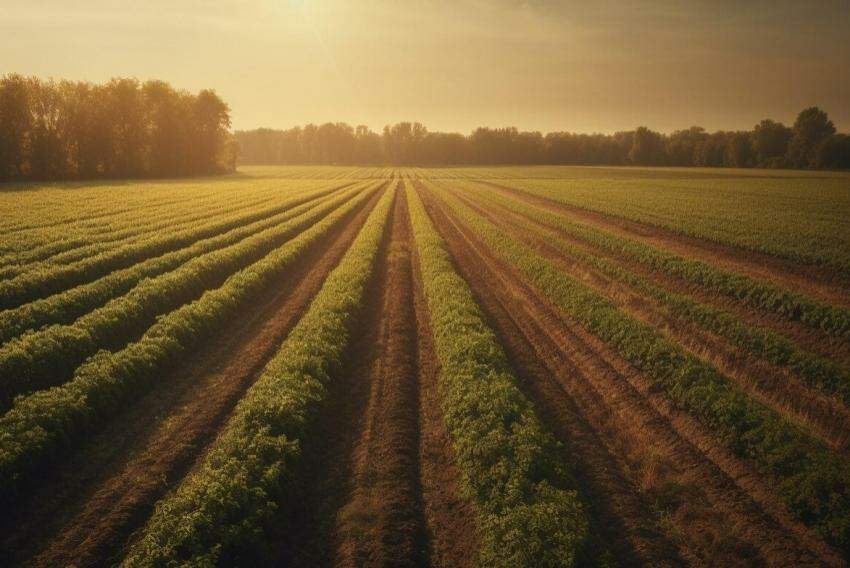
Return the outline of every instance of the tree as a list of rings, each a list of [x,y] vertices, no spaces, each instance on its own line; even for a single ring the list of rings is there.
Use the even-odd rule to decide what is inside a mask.
[[[23,176],[24,164],[28,141],[28,136],[31,129],[30,96],[29,80],[19,75],[14,74],[5,76],[0,79],[0,180]]]
[[[662,135],[643,126],[635,129],[632,146],[629,152],[629,159],[632,163],[640,165],[662,165],[664,162],[664,148]]]
[[[221,154],[224,143],[227,138],[230,125],[229,106],[212,90],[206,89],[199,92],[192,102],[191,116],[193,121],[189,136],[192,152],[192,173],[211,173],[216,171],[218,167],[217,159]]]
[[[789,144],[787,155],[789,163],[797,167],[814,167],[817,149],[822,142],[836,132],[834,125],[828,118],[827,113],[816,107],[811,107],[801,111],[796,120],[793,129],[793,136]]]
[[[728,167],[744,168],[752,165],[752,150],[751,137],[748,132],[736,132],[730,134],[727,139],[724,157],[724,165]]]
[[[843,134],[835,134],[823,140],[816,150],[813,166],[817,168],[842,169],[850,169],[850,136]]]
[[[792,130],[781,123],[768,119],[764,119],[754,127],[752,137],[752,143],[756,164],[761,165],[765,164],[771,160],[784,157],[787,152],[789,142],[792,136]]]
[[[688,129],[675,131],[667,138],[665,148],[669,164],[677,166],[691,166],[695,164],[697,149],[705,140],[708,136],[704,128],[697,126],[693,126]]]

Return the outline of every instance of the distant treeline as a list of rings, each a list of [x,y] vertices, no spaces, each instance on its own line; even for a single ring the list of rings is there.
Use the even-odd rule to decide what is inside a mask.
[[[0,77],[0,180],[27,179],[67,179],[109,177],[166,177],[213,173],[235,168],[236,146],[229,133],[230,119],[228,106],[211,90],[202,90],[196,95],[174,88],[162,81],[141,82],[130,78],[118,78],[102,84],[74,81],[56,81],[12,74]]]
[[[643,127],[610,135],[592,134],[523,132],[513,128],[478,128],[469,135],[428,131],[421,123],[404,122],[385,127],[381,135],[364,126],[353,127],[344,123],[311,124],[286,130],[260,129],[235,132],[242,163],[293,164],[403,164],[431,165],[472,164],[544,164],[623,165],[799,168],[850,168],[850,136],[836,133],[835,127],[823,110],[814,107],[802,110],[792,128],[766,118],[749,131],[720,131],[709,133],[700,126],[664,134]]]

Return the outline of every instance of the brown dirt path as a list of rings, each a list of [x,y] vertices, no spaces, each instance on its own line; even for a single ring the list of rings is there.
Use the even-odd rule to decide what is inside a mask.
[[[461,270],[491,315],[502,304],[550,373],[551,380],[557,381],[607,448],[627,465],[630,482],[663,511],[669,534],[704,563],[729,565],[800,564],[841,565],[839,557],[809,530],[793,520],[772,494],[763,477],[726,451],[696,420],[674,408],[650,383],[609,348],[560,311],[521,278],[514,269],[492,254],[432,196],[425,199]]]
[[[45,478],[18,509],[7,513],[0,523],[3,535],[0,550],[6,551],[8,564],[51,566],[72,564],[97,566],[114,564],[123,556],[134,531],[145,523],[158,499],[177,485],[210,444],[235,405],[309,305],[312,298],[348,248],[379,197],[380,190],[293,266],[289,276],[263,300],[248,308],[243,316],[192,356],[174,372],[162,378],[155,389],[101,427],[71,459]]]
[[[329,390],[328,402],[311,436],[304,440],[305,456],[293,498],[279,529],[278,561],[287,566],[394,566],[463,565],[464,558],[451,557],[453,546],[443,544],[463,508],[456,507],[453,518],[444,518],[445,503],[457,502],[449,486],[437,486],[429,481],[426,472],[433,472],[446,458],[446,452],[430,443],[437,453],[421,452],[425,440],[439,439],[440,417],[424,411],[422,369],[430,366],[434,355],[420,339],[414,288],[412,256],[413,243],[404,194],[398,190],[387,234],[352,347],[346,357],[348,364]],[[459,544],[469,546],[470,538]],[[432,550],[440,556],[431,559]]]
[[[808,265],[759,252],[723,244],[682,234],[668,229],[562,203],[524,192],[518,189],[495,183],[479,181],[483,185],[505,195],[561,215],[572,221],[588,224],[616,235],[634,240],[686,257],[702,261],[725,270],[747,275],[838,306],[850,307],[850,283],[828,268]]]
[[[466,195],[456,192],[458,198],[508,234],[526,243],[569,275],[589,286],[611,301],[624,312],[660,330],[693,354],[715,366],[753,396],[782,414],[801,423],[814,435],[837,449],[846,449],[850,443],[850,410],[842,403],[806,385],[786,370],[771,364],[682,318],[678,318],[652,298],[643,295],[570,257],[551,244],[551,239],[560,237],[559,231],[496,205],[488,206],[474,202]]]

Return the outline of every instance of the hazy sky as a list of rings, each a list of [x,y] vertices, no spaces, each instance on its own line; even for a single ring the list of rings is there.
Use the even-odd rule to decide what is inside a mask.
[[[433,130],[467,131],[478,125],[514,125],[522,129],[612,132],[643,124],[665,131],[697,124],[713,129],[748,128],[766,116],[789,122],[803,106],[821,105],[842,131],[850,131],[850,1],[652,1],[643,2],[424,0],[371,1],[339,0],[92,0],[0,0],[0,71],[99,81],[115,76],[161,78],[188,90],[212,87],[231,105],[235,128],[271,127],[339,120],[378,128],[399,120],[420,120]]]

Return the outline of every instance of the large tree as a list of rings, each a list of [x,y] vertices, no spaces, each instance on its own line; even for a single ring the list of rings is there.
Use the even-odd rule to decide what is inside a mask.
[[[640,165],[663,165],[665,161],[664,145],[662,135],[649,129],[649,128],[642,126],[635,130],[631,148],[629,152],[629,158],[632,163]]]
[[[0,78],[0,180],[20,177],[23,173],[29,134],[31,130],[30,95],[29,81],[20,75],[12,74]]]
[[[789,144],[787,157],[790,164],[797,167],[815,167],[816,152],[820,144],[836,132],[834,125],[828,118],[827,113],[817,107],[810,107],[800,112],[793,127],[793,135]]]
[[[789,142],[792,136],[792,130],[781,123],[766,118],[754,127],[752,136],[753,140],[753,148],[757,165],[767,165],[771,160],[782,159],[787,152]]]

